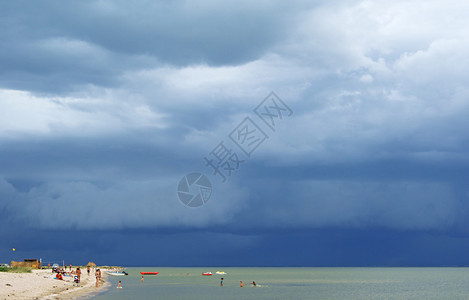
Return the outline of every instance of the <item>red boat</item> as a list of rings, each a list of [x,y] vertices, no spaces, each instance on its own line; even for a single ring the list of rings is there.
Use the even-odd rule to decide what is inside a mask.
[[[160,272],[140,272],[141,275],[156,275]]]
[[[210,272],[206,272],[201,274],[204,276],[212,276],[212,273]]]

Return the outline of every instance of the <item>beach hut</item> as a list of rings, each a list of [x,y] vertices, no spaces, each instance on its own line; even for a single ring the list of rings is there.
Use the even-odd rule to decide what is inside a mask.
[[[12,268],[17,267],[27,267],[41,269],[42,265],[42,264],[39,260],[35,259],[24,259],[24,261],[23,262],[17,261],[11,261],[11,263],[10,265]]]
[[[96,267],[97,265],[93,262],[89,262],[87,265],[87,266],[92,267]]]

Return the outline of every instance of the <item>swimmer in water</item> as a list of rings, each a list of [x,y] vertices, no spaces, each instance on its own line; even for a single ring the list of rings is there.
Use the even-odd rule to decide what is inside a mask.
[[[220,286],[224,286],[223,285],[224,278],[221,278],[220,285]]]
[[[141,281],[143,284],[144,280],[144,276],[141,277]]]
[[[121,281],[119,281],[117,288],[122,288],[121,283]]]
[[[240,281],[240,287],[243,287],[244,285],[242,281]]]

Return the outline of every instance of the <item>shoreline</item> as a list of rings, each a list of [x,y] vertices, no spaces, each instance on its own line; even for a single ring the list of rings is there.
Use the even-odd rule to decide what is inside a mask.
[[[55,275],[50,269],[38,270],[34,270],[30,273],[16,273],[0,272],[0,299],[83,299],[102,292],[109,288],[110,284],[107,279],[106,269],[102,269],[102,284],[98,287],[94,286],[96,282],[93,270],[88,276],[85,268],[82,272],[81,281],[79,286],[74,286],[73,277],[65,276],[63,280],[59,280],[53,279]]]

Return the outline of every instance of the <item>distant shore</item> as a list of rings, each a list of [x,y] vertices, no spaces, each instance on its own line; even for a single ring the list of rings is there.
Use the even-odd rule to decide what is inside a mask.
[[[74,285],[73,277],[64,276],[64,280],[60,280],[54,279],[55,275],[50,269],[38,270],[34,270],[30,273],[14,273],[0,272],[0,299],[71,299],[90,294],[101,292],[109,286],[107,279],[106,269],[102,269],[102,280],[98,288],[95,286],[96,280],[93,270],[88,276],[85,266],[82,270],[81,281],[78,286]]]

